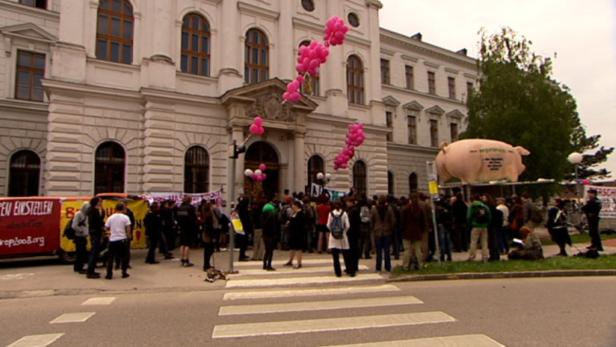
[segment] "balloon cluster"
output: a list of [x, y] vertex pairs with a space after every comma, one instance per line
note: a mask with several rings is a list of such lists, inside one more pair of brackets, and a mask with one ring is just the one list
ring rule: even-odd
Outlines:
[[349, 124], [345, 145], [345, 146], [342, 150], [336, 157], [334, 161], [334, 170], [343, 169], [347, 169], [349, 160], [353, 157], [355, 153], [355, 149], [363, 144], [365, 140], [364, 125], [360, 123]]
[[347, 33], [349, 29], [340, 17], [335, 16], [330, 18], [327, 22], [325, 29], [324, 43], [312, 40], [308, 45], [300, 47], [298, 55], [296, 68], [298, 75], [294, 80], [287, 84], [287, 89], [283, 94], [283, 98], [284, 102], [298, 102], [302, 97], [300, 91], [301, 87], [304, 82], [307, 75], [314, 77], [318, 76], [320, 66], [326, 62], [330, 53], [329, 46], [341, 45], [344, 41]]
[[261, 136], [265, 133], [265, 130], [263, 126], [264, 123], [263, 118], [259, 117], [261, 116], [256, 116], [254, 119], [253, 123], [250, 125], [249, 130], [252, 135]]
[[265, 164], [261, 163], [256, 170], [246, 169], [244, 173], [245, 175], [246, 176], [250, 178], [256, 182], [262, 182], [266, 180], [267, 179], [267, 175], [265, 172], [267, 168]]
[[340, 17], [334, 16], [329, 19], [326, 24], [325, 34], [324, 39], [327, 46], [331, 45], [332, 46], [340, 45], [344, 42], [346, 35], [349, 30], [348, 26], [344, 22]]

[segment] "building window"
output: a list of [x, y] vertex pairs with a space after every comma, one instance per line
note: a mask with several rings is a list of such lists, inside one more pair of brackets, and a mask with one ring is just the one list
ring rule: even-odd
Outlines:
[[96, 149], [95, 156], [95, 169], [94, 190], [94, 194], [105, 193], [124, 193], [125, 165], [125, 151], [120, 145], [114, 142], [105, 142]]
[[45, 55], [41, 54], [24, 51], [18, 51], [17, 58], [15, 92], [15, 98], [18, 99], [34, 101], [44, 101], [44, 94], [41, 81], [44, 77], [45, 69]]
[[408, 117], [408, 126], [407, 124], [408, 132], [408, 143], [411, 144], [416, 145], [417, 143], [417, 117], [412, 115], [411, 115], [409, 116]]
[[23, 5], [38, 8], [43, 9], [47, 9], [47, 0], [19, 0], [19, 3]]
[[267, 36], [261, 31], [257, 29], [251, 29], [246, 33], [245, 48], [245, 68], [244, 75], [246, 83], [257, 83], [269, 79], [269, 44]]
[[429, 71], [428, 74], [428, 90], [429, 94], [431, 94], [435, 95], [436, 93], [436, 86], [435, 73], [431, 71]]
[[133, 29], [134, 19], [132, 6], [128, 0], [100, 0], [98, 8], [97, 37], [96, 35], [96, 57], [99, 59], [128, 64], [132, 64], [133, 52]]
[[387, 84], [387, 85], [391, 84], [390, 75], [390, 64], [389, 60], [383, 59], [381, 59], [381, 78], [382, 84]]
[[394, 177], [392, 172], [388, 170], [387, 175], [388, 193], [388, 195], [394, 196]]
[[[319, 76], [311, 76], [307, 76], [307, 77], [302, 86], [302, 93], [313, 96], [320, 96], [320, 80]], [[299, 47], [306, 46], [310, 46], [310, 41], [306, 40], [300, 43]]]
[[388, 142], [392, 142], [393, 140], [393, 116], [392, 112], [388, 112], [390, 111], [386, 112], [386, 125], [389, 130], [389, 131], [387, 134], [387, 140]]
[[431, 119], [430, 122], [430, 136], [431, 142], [430, 142], [432, 147], [437, 147], [439, 146], [438, 141], [439, 136], [438, 131], [438, 120]]
[[411, 90], [414, 89], [414, 70], [413, 66], [406, 65], [405, 68], [405, 72], [406, 88]]
[[353, 167], [353, 184], [354, 192], [358, 195], [356, 196], [361, 196], [367, 193], [367, 179], [366, 166], [363, 161], [356, 161]]
[[9, 168], [9, 186], [8, 195], [16, 197], [19, 196], [37, 196], [39, 192], [40, 166], [40, 159], [37, 154], [29, 150], [21, 150], [11, 156]]
[[188, 149], [185, 156], [184, 177], [184, 193], [201, 193], [209, 191], [209, 157], [207, 152], [203, 147], [195, 146]]
[[359, 27], [360, 23], [359, 18], [357, 14], [352, 12], [353, 13], [349, 13], [348, 17], [348, 21], [351, 26], [354, 27]]
[[308, 161], [307, 167], [308, 175], [308, 187], [310, 188], [313, 183], [317, 183], [317, 173], [321, 173], [325, 174], [324, 169], [324, 162], [321, 157], [317, 155], [313, 155]]
[[474, 90], [474, 84], [471, 82], [467, 82], [466, 86], [467, 88], [467, 103], [469, 99]]
[[181, 71], [188, 73], [205, 76], [210, 76], [210, 28], [209, 24], [205, 18], [198, 14], [192, 13], [184, 16], [182, 25], [181, 48]]
[[364, 104], [364, 76], [363, 65], [360, 59], [355, 55], [351, 55], [347, 60], [347, 89], [348, 99], [350, 103], [355, 104]]
[[452, 99], [456, 99], [456, 82], [454, 77], [448, 77], [448, 84], [449, 98]]
[[313, 0], [302, 0], [301, 3], [304, 10], [308, 12], [311, 12], [315, 10], [315, 6]]
[[458, 124], [456, 123], [451, 123], [450, 126], [450, 130], [451, 140], [452, 142], [457, 140], [459, 135]]
[[411, 173], [409, 176], [409, 196], [418, 192], [418, 177], [416, 173]]

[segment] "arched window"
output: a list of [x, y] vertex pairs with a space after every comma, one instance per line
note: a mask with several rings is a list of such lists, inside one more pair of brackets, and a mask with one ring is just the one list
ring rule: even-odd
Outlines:
[[356, 161], [353, 167], [353, 186], [355, 193], [359, 196], [364, 195], [362, 194], [367, 194], [367, 179], [366, 166], [363, 161]]
[[269, 78], [269, 43], [266, 35], [261, 31], [257, 29], [251, 29], [246, 32], [245, 49], [245, 68], [244, 75], [246, 83], [256, 83], [264, 81]]
[[209, 191], [209, 157], [207, 151], [201, 147], [195, 146], [188, 149], [185, 156], [184, 183], [184, 193], [201, 193]]
[[307, 167], [308, 169], [308, 186], [310, 189], [312, 183], [316, 183], [317, 179], [317, 173], [321, 173], [325, 174], [324, 169], [324, 162], [321, 157], [317, 155], [313, 155], [308, 161]]
[[[319, 96], [320, 94], [320, 78], [317, 74], [317, 76], [310, 76], [304, 83], [302, 87], [302, 93], [313, 96]], [[300, 43], [299, 47], [306, 46], [310, 45], [310, 41], [306, 40]]]
[[118, 144], [114, 142], [105, 142], [96, 149], [95, 158], [95, 169], [94, 190], [94, 194], [105, 193], [123, 193], [125, 189], [124, 181], [125, 179], [125, 165], [126, 161], [124, 149]]
[[190, 13], [183, 17], [181, 44], [181, 71], [197, 75], [210, 76], [210, 26], [207, 20], [201, 15], [194, 13]]
[[409, 176], [409, 192], [410, 194], [417, 193], [418, 191], [418, 177], [416, 173], [411, 173]]
[[37, 154], [29, 150], [21, 150], [11, 156], [9, 170], [9, 187], [8, 196], [34, 196], [38, 195], [39, 191], [40, 165], [40, 159]]
[[394, 195], [394, 176], [392, 172], [388, 170], [387, 175], [388, 193], [390, 195]]
[[132, 7], [128, 0], [100, 0], [98, 8], [98, 16], [96, 42], [96, 57], [99, 59], [128, 64], [132, 64], [133, 52], [133, 28], [134, 20]]
[[364, 104], [364, 76], [363, 65], [360, 59], [355, 55], [351, 55], [347, 60], [347, 91], [348, 99], [349, 103], [356, 104]]

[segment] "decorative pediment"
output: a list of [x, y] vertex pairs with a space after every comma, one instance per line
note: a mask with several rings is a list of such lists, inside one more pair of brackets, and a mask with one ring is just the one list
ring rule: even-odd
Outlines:
[[448, 112], [446, 115], [448, 118], [457, 120], [461, 120], [465, 118], [465, 115], [460, 111], [456, 109], [455, 110]]
[[0, 33], [5, 36], [22, 38], [29, 40], [50, 43], [57, 41], [57, 37], [40, 27], [35, 24], [31, 23], [22, 23], [24, 24], [19, 24], [0, 28]]
[[400, 105], [400, 101], [395, 98], [396, 97], [390, 96], [386, 96], [388, 97], [383, 98], [383, 102], [385, 106], [396, 107], [399, 105]]
[[302, 114], [304, 115], [313, 112], [319, 105], [305, 96], [296, 103], [282, 103], [282, 95], [286, 90], [286, 83], [278, 78], [274, 78], [263, 82], [248, 85], [227, 91], [221, 98], [222, 104], [229, 108], [233, 108], [233, 106], [241, 106], [241, 108], [234, 107], [240, 114], [231, 114], [230, 117], [246, 117], [250, 118], [255, 115], [260, 115], [266, 119], [275, 121], [286, 122], [291, 122], [295, 120], [295, 115]]
[[436, 105], [426, 109], [425, 113], [435, 115], [439, 116], [442, 116], [445, 112], [446, 111], [439, 106], [437, 105]]
[[415, 111], [419, 112], [424, 109], [424, 106], [419, 103], [420, 102], [414, 101], [410, 101], [412, 102], [406, 103], [407, 104], [403, 105], [403, 108], [408, 110]]

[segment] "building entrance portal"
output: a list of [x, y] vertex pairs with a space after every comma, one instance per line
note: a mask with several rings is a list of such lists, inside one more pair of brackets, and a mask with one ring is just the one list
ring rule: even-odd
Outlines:
[[256, 182], [248, 177], [244, 177], [244, 191], [246, 195], [256, 200], [266, 199], [277, 196], [279, 192], [280, 182], [280, 167], [278, 154], [271, 144], [261, 141], [251, 144], [245, 153], [244, 170], [249, 169], [256, 170], [261, 163], [265, 164], [268, 168], [265, 172], [267, 179], [262, 182]]

